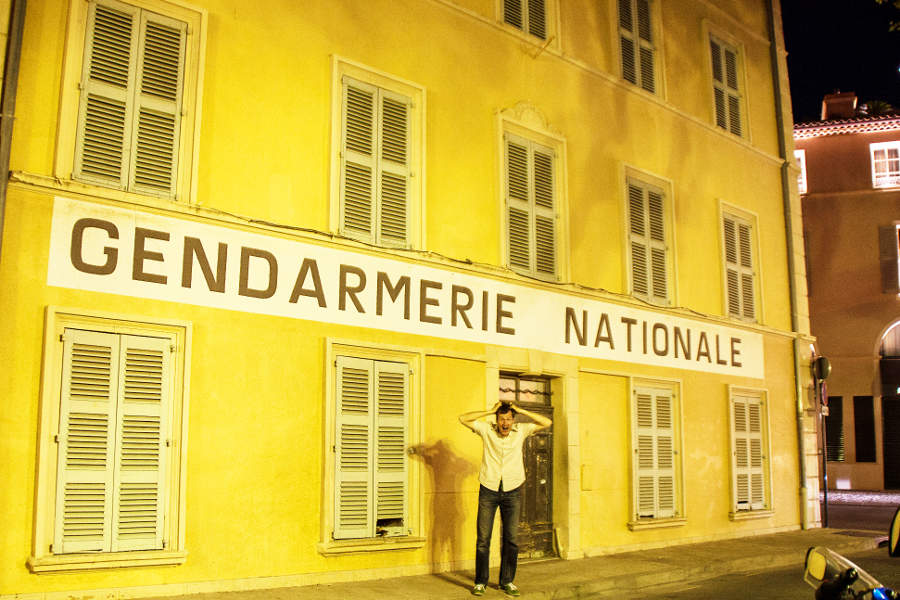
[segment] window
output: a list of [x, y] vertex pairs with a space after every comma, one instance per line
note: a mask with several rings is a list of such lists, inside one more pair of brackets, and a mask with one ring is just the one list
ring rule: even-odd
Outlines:
[[424, 90], [411, 84], [399, 81], [336, 58], [335, 115], [334, 146], [336, 150], [334, 181], [337, 196], [333, 204], [332, 219], [341, 234], [371, 244], [392, 247], [418, 247], [421, 243], [420, 205], [422, 194], [421, 160]]
[[856, 462], [876, 462], [875, 426], [873, 396], [854, 396], [854, 421], [855, 443]]
[[618, 0], [619, 26], [619, 36], [622, 66], [622, 75], [624, 79], [652, 93], [656, 92], [655, 71], [655, 57], [656, 53], [651, 24], [651, 11], [650, 0]]
[[631, 276], [632, 293], [636, 296], [658, 304], [666, 304], [670, 301], [668, 280], [669, 264], [665, 201], [665, 195], [661, 188], [657, 187], [636, 179], [628, 178], [627, 185], [628, 237], [630, 246]]
[[558, 278], [557, 189], [556, 181], [557, 175], [556, 154], [552, 148], [528, 139], [507, 132], [504, 137], [505, 157], [505, 192], [507, 239], [507, 253], [509, 266], [515, 270], [542, 278], [554, 280]]
[[768, 508], [767, 501], [768, 494], [767, 483], [767, 422], [763, 395], [757, 392], [731, 391], [731, 400], [732, 474], [733, 472], [732, 490], [735, 512], [762, 510]]
[[[145, 560], [157, 564], [183, 563], [183, 523], [182, 448], [186, 383], [184, 377], [190, 326], [119, 321], [49, 309], [48, 341], [45, 350], [45, 396], [42, 402], [41, 439], [48, 439], [40, 454], [36, 535], [34, 553], [28, 565], [35, 572], [77, 568], [133, 565]], [[90, 553], [95, 557], [85, 561], [83, 554]]]
[[843, 405], [841, 396], [828, 396], [827, 403], [828, 412], [825, 418], [826, 450], [827, 461], [832, 462], [844, 462], [845, 458], [843, 422]]
[[[87, 183], [140, 194], [175, 199], [186, 197], [191, 189], [193, 148], [198, 122], [195, 109], [199, 97], [198, 67], [206, 13], [179, 6], [165, 5], [166, 14], [156, 9], [158, 4], [148, 0], [127, 4], [111, 0], [92, 0], [88, 3], [73, 2], [71, 10], [76, 14], [85, 11], [84, 20], [70, 19], [70, 23], [87, 22], [86, 29], [72, 33], [64, 71], [73, 84], [64, 88], [59, 144], [61, 148], [75, 148], [74, 154], [58, 153], [57, 174]], [[70, 102], [78, 111], [66, 110]]]
[[334, 539], [365, 538], [408, 535], [411, 531], [408, 514], [408, 471], [406, 450], [408, 445], [409, 368], [407, 364], [338, 355], [336, 363], [335, 476]]
[[503, 0], [503, 21], [508, 24], [524, 32], [543, 40], [548, 39], [548, 21], [547, 0]]
[[799, 168], [800, 172], [798, 176], [798, 186], [800, 194], [804, 194], [808, 192], [806, 161], [805, 150], [794, 150], [794, 155], [797, 165]]
[[900, 292], [900, 236], [897, 224], [879, 227], [879, 251], [882, 292], [895, 294]]
[[900, 141], [894, 141], [881, 143], [871, 144], [870, 147], [872, 167], [873, 187], [878, 188], [883, 188], [900, 187]]
[[679, 510], [679, 471], [676, 459], [676, 398], [674, 390], [668, 386], [657, 386], [638, 384], [633, 390], [632, 421], [633, 467], [634, 521], [677, 517]]
[[752, 321], [756, 321], [755, 294], [755, 282], [753, 242], [753, 228], [750, 221], [730, 214], [723, 214], [723, 230], [725, 257], [727, 312], [729, 316]]
[[738, 49], [712, 37], [710, 42], [715, 110], [715, 120], [717, 126], [738, 136], [742, 136], [741, 109], [741, 94], [739, 90], [738, 59]]

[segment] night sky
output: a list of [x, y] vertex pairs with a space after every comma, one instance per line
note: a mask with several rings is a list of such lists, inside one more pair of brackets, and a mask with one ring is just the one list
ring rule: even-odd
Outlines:
[[900, 31], [889, 32], [890, 19], [900, 20], [900, 11], [888, 5], [879, 5], [873, 0], [781, 0], [794, 121], [800, 123], [819, 120], [823, 95], [837, 91], [856, 93], [860, 104], [872, 100], [882, 100], [900, 110]]

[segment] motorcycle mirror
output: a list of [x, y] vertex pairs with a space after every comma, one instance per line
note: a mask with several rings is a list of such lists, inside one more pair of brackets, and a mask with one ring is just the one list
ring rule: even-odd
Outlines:
[[889, 555], [892, 557], [900, 557], [900, 507], [898, 507], [894, 514], [889, 532]]
[[826, 556], [820, 547], [810, 547], [807, 552], [805, 563], [804, 580], [815, 588], [819, 586], [826, 577], [828, 561]]

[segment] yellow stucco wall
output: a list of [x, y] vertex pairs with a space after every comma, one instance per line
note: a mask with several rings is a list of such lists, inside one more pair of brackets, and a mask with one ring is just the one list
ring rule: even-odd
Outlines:
[[[58, 126], [76, 107], [59, 105], [70, 2], [47, 0], [28, 3], [0, 270], [2, 308], [0, 360], [9, 375], [0, 379], [1, 460], [7, 476], [0, 500], [0, 594], [134, 588], [129, 594], [172, 593], [171, 584], [195, 584], [193, 591], [247, 587], [254, 577], [278, 585], [469, 567], [474, 557], [479, 441], [456, 421], [457, 414], [492, 404], [491, 385], [500, 370], [553, 375], [555, 412], [555, 521], [566, 555], [794, 528], [801, 524], [792, 340], [780, 174], [766, 27], [756, 1], [659, 3], [663, 89], [656, 97], [619, 80], [614, 0], [552, 2], [556, 38], [545, 49], [499, 23], [494, 0], [329, 2], [198, 0], [207, 13], [195, 204], [176, 203], [73, 184], [56, 171]], [[557, 291], [737, 328], [763, 335], [766, 364], [764, 380], [539, 353], [415, 335], [48, 286], [48, 251], [54, 195], [125, 208], [375, 255], [380, 251], [330, 237], [334, 55], [421, 86], [425, 91], [424, 243], [429, 258], [407, 253], [401, 259], [546, 289], [502, 267], [500, 113], [524, 103], [548, 133], [565, 140], [569, 279]], [[50, 305], [182, 321], [192, 324], [186, 467], [185, 564], [176, 566], [107, 569], [37, 575], [25, 566], [32, 551], [45, 308]], [[319, 552], [330, 450], [325, 444], [330, 340], [421, 353], [413, 456], [421, 548], [327, 556]], [[628, 526], [631, 512], [631, 380], [666, 380], [678, 386], [685, 523], [675, 527], [631, 531]], [[671, 202], [674, 309], [653, 308], [627, 296], [624, 178], [628, 168], [667, 183]], [[759, 520], [731, 521], [728, 385], [766, 390], [770, 425], [772, 512]], [[724, 319], [720, 223], [723, 203], [757, 219], [761, 324], [747, 324]], [[747, 136], [740, 140], [714, 127], [708, 61], [708, 31], [727, 31], [742, 48]]]

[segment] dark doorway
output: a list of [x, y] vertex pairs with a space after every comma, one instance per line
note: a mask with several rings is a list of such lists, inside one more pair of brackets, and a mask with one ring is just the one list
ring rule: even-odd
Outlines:
[[[556, 555], [553, 540], [553, 504], [552, 500], [553, 480], [553, 426], [527, 438], [524, 448], [524, 456], [526, 480], [522, 489], [522, 505], [518, 540], [520, 558], [542, 558]], [[500, 379], [500, 399], [513, 401], [527, 410], [553, 418], [553, 408], [551, 403], [550, 380], [545, 378], [531, 377], [503, 374]], [[519, 416], [516, 421], [527, 422], [527, 418]]]
[[900, 489], [900, 395], [882, 396], [883, 453], [884, 479], [884, 488], [889, 489]]

